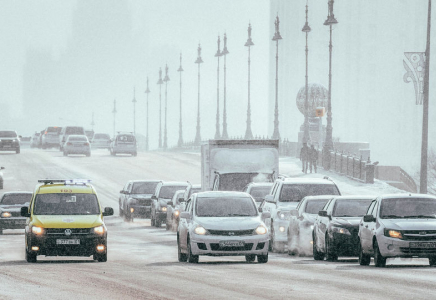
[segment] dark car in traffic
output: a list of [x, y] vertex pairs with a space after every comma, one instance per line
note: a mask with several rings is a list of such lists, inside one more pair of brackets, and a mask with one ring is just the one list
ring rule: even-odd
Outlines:
[[338, 256], [358, 256], [358, 246], [359, 240], [358, 236], [359, 228], [359, 224], [362, 218], [366, 213], [370, 204], [377, 197], [373, 196], [340, 196], [332, 199], [327, 203], [319, 213], [314, 225], [313, 234], [313, 256], [315, 260], [323, 260], [324, 256], [328, 260], [333, 261], [337, 260]]
[[124, 217], [124, 220], [129, 222], [133, 221], [134, 217], [150, 217], [151, 211], [151, 204], [152, 202], [151, 197], [155, 191], [157, 184], [161, 181], [155, 180], [129, 180], [120, 192], [119, 201], [119, 213], [121, 217]]
[[20, 138], [17, 134], [16, 131], [8, 130], [2, 130], [4, 131], [0, 131], [0, 151], [13, 151], [18, 154], [19, 153], [20, 153]]
[[3, 229], [24, 229], [26, 224], [26, 218], [21, 216], [21, 208], [22, 206], [30, 203], [32, 196], [32, 192], [16, 191], [18, 192], [7, 192], [3, 194], [0, 200], [0, 234], [3, 234]]
[[188, 186], [189, 183], [185, 182], [174, 182], [170, 181], [166, 182], [161, 181], [158, 184], [154, 193], [151, 198], [152, 199], [151, 216], [151, 226], [161, 227], [162, 222], [166, 222], [167, 212], [167, 205], [171, 202], [174, 195], [177, 191], [181, 190], [185, 190]]

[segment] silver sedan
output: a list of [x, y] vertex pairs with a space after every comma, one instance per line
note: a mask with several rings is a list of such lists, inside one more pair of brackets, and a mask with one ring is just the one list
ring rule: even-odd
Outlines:
[[[254, 200], [249, 194], [240, 192], [204, 192], [193, 194], [186, 204], [186, 211], [180, 214], [180, 221], [177, 234], [178, 248], [178, 258], [179, 262], [185, 262], [198, 263], [199, 255], [222, 256], [234, 256], [238, 255], [245, 256], [247, 262], [253, 262], [257, 257], [258, 263], [266, 263], [268, 260], [268, 250], [269, 236], [267, 228], [262, 221]], [[268, 218], [269, 212], [265, 212], [263, 217]]]
[[91, 156], [91, 147], [88, 138], [84, 135], [69, 135], [64, 145], [63, 150], [63, 156], [67, 156], [71, 154], [83, 154], [87, 156]]

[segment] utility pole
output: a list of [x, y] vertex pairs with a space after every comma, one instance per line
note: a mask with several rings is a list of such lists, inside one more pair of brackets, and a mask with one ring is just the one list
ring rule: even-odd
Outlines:
[[147, 152], [149, 149], [149, 95], [150, 91], [149, 86], [149, 79], [147, 75], [147, 87], [145, 93], [147, 94], [146, 107], [146, 147], [145, 147]]

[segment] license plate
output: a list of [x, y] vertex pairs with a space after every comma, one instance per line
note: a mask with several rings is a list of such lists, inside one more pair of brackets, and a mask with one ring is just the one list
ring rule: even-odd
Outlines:
[[57, 245], [78, 245], [80, 244], [80, 240], [78, 239], [57, 239], [56, 242]]
[[243, 241], [220, 241], [219, 243], [220, 247], [243, 247], [245, 244], [245, 242]]
[[3, 145], [4, 148], [10, 148], [12, 146], [10, 145]]
[[410, 242], [409, 247], [412, 248], [436, 248], [436, 242]]

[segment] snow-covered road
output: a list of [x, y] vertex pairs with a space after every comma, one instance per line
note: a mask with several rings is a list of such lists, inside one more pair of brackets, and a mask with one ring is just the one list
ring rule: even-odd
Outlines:
[[[114, 207], [115, 216], [106, 218], [108, 229], [108, 263], [98, 263], [89, 258], [68, 258], [38, 257], [37, 264], [29, 264], [24, 259], [24, 239], [22, 230], [5, 230], [5, 234], [0, 236], [0, 299], [211, 299], [431, 299], [436, 285], [436, 268], [429, 267], [426, 259], [388, 261], [388, 268], [382, 269], [359, 266], [356, 258], [340, 258], [338, 262], [315, 261], [309, 257], [291, 257], [285, 254], [270, 253], [268, 264], [246, 263], [244, 257], [201, 257], [199, 264], [178, 263], [175, 233], [151, 227], [148, 219], [135, 219], [135, 223], [125, 223], [118, 215], [118, 195], [126, 181], [132, 179], [155, 179], [200, 182], [200, 158], [198, 154], [165, 152], [138, 153], [138, 157], [125, 156], [113, 157], [105, 150], [93, 152], [92, 157], [63, 157], [61, 152], [53, 150], [23, 149], [20, 155], [0, 153], [0, 165], [4, 165], [5, 191], [20, 190], [33, 190], [39, 178], [84, 178], [92, 180], [104, 205]], [[280, 161], [281, 173], [290, 176], [332, 176], [343, 194], [374, 194], [400, 192], [381, 181], [369, 186], [328, 172], [305, 175], [301, 173], [299, 161], [291, 158], [285, 158]]]

